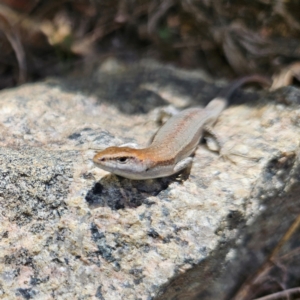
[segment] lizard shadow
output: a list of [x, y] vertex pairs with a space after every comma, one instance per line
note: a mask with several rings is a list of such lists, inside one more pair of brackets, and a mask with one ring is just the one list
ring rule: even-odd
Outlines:
[[207, 83], [201, 76], [188, 75], [183, 71], [158, 65], [152, 66], [150, 65], [136, 64], [125, 70], [111, 73], [101, 72], [94, 74], [90, 74], [87, 79], [83, 80], [82, 76], [78, 77], [66, 78], [58, 82], [49, 80], [46, 84], [52, 88], [59, 86], [62, 90], [76, 94], [81, 93], [88, 97], [94, 97], [98, 105], [106, 103], [115, 107], [121, 112], [128, 115], [145, 114], [158, 107], [162, 107], [170, 104], [170, 102], [159, 95], [159, 93], [147, 89], [144, 85], [150, 83], [155, 85], [159, 89], [167, 88], [171, 91], [173, 96], [182, 97], [189, 95], [190, 99], [198, 99], [199, 101], [205, 99], [203, 103], [208, 102], [215, 93], [215, 85], [211, 83]]
[[85, 199], [92, 210], [99, 207], [109, 207], [113, 210], [116, 210], [128, 208], [135, 208], [143, 204], [150, 206], [156, 203], [148, 197], [156, 196], [162, 192], [168, 193], [167, 189], [171, 183], [176, 183], [180, 184], [189, 177], [190, 172], [190, 168], [187, 168], [186, 170], [168, 177], [144, 180], [132, 180], [118, 176], [113, 174], [109, 174], [94, 184], [94, 186], [87, 192]]
[[[183, 70], [152, 63], [141, 63], [113, 72], [106, 72], [104, 71], [93, 73], [83, 79], [82, 76], [67, 78], [58, 82], [49, 80], [45, 84], [52, 88], [58, 87], [68, 93], [79, 94], [95, 98], [98, 105], [106, 103], [115, 107], [121, 112], [128, 115], [142, 114], [146, 114], [156, 108], [172, 104], [174, 107], [178, 104], [176, 99], [180, 98], [184, 99], [188, 95], [188, 99], [185, 104], [181, 103], [180, 108], [203, 105], [204, 106], [211, 100], [219, 94], [227, 85], [219, 86], [210, 81], [204, 76], [200, 74], [189, 73]], [[242, 88], [234, 93], [229, 103], [238, 104], [245, 103], [252, 105], [253, 100], [257, 99], [257, 89], [249, 93], [242, 92]], [[251, 86], [260, 86], [259, 84], [251, 83]], [[153, 90], [146, 85], [153, 84]]]

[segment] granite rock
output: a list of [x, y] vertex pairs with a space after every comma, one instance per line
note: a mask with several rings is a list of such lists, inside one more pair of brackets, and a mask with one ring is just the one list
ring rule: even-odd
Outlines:
[[280, 92], [238, 91], [233, 98], [233, 104], [222, 113], [215, 128], [230, 156], [230, 160], [221, 158], [203, 143], [198, 146], [190, 173], [172, 177], [145, 181], [133, 181], [112, 175], [95, 167], [91, 161], [96, 149], [133, 142], [145, 145], [158, 128], [155, 119], [157, 108], [173, 104], [180, 108], [192, 105], [204, 105], [218, 93], [224, 82], [214, 82], [202, 72], [190, 72], [150, 62], [145, 62], [129, 67], [108, 60], [96, 72], [80, 78], [50, 79], [44, 82], [29, 84], [1, 92], [0, 103], [0, 292], [0, 299], [144, 299], [229, 299], [248, 274], [256, 270], [294, 220], [299, 204], [299, 125], [300, 108], [296, 100], [300, 97], [299, 90], [287, 88]]

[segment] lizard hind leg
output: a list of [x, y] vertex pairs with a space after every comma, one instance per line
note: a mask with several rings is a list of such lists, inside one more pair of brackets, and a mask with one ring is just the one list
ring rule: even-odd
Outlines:
[[209, 134], [207, 135], [205, 135], [204, 139], [205, 139], [207, 146], [211, 151], [217, 152], [221, 153], [224, 144], [218, 134], [214, 131], [212, 127], [208, 126], [205, 126], [204, 128], [204, 132]]
[[214, 131], [212, 127], [208, 126], [205, 126], [204, 131], [210, 135], [205, 136], [206, 143], [209, 150], [216, 152], [218, 152], [219, 156], [219, 158], [223, 158], [224, 160], [228, 160], [234, 163], [235, 163], [233, 159], [230, 157], [235, 153], [233, 153], [230, 148], [229, 150], [225, 148], [224, 143], [218, 134]]
[[219, 156], [219, 158], [230, 161], [235, 164], [238, 163], [231, 157], [236, 156], [241, 157], [252, 160], [256, 160], [258, 158], [254, 157], [250, 157], [241, 153], [235, 152], [237, 151], [232, 150], [234, 146], [230, 147], [229, 149], [224, 146], [224, 143], [219, 136], [211, 127], [207, 126], [204, 129], [205, 132], [209, 133], [210, 136], [206, 136], [205, 138], [207, 146], [211, 151], [218, 152]]

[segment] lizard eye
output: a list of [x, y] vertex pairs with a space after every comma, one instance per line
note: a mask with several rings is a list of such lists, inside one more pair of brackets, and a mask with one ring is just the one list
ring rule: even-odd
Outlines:
[[118, 161], [121, 163], [125, 163], [126, 162], [128, 158], [126, 157], [122, 157], [118, 158]]

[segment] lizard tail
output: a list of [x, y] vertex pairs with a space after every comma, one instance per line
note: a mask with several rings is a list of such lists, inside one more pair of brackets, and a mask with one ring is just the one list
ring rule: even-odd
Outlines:
[[247, 83], [251, 83], [253, 82], [261, 84], [263, 86], [270, 87], [272, 83], [272, 82], [268, 77], [257, 74], [253, 74], [255, 75], [251, 75], [240, 78], [234, 81], [230, 84], [224, 89], [222, 90], [218, 96], [218, 98], [222, 98], [229, 99], [237, 89]]
[[212, 110], [215, 115], [219, 115], [225, 108], [228, 104], [228, 101], [237, 89], [247, 83], [255, 82], [259, 83], [264, 86], [270, 87], [272, 83], [270, 79], [267, 77], [261, 75], [255, 74], [256, 75], [251, 75], [243, 77], [234, 81], [221, 91], [217, 97], [210, 101], [206, 107], [207, 110]]

